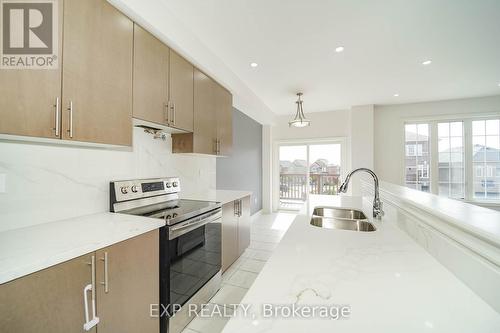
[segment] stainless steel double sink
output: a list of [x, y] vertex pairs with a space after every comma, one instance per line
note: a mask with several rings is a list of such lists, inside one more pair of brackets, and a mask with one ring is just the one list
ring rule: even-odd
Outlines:
[[363, 212], [358, 210], [332, 207], [314, 207], [313, 213], [310, 224], [314, 226], [330, 229], [338, 229], [365, 232], [371, 232], [376, 230], [375, 226], [369, 222], [367, 218]]

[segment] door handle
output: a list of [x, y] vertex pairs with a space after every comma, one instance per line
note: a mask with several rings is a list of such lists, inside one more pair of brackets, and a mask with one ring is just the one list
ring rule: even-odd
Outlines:
[[60, 98], [58, 97], [57, 96], [55, 104], [53, 105], [55, 108], [55, 128], [54, 126], [55, 136], [58, 137], [59, 137], [60, 131], [59, 133], [60, 123], [60, 113], [59, 115], [60, 109]]
[[100, 282], [100, 284], [104, 286], [104, 292], [107, 293], [109, 292], [109, 288], [108, 269], [108, 252], [104, 252], [104, 257], [99, 259], [104, 262], [104, 281]]
[[72, 138], [73, 138], [73, 103], [74, 102], [70, 101], [69, 106], [67, 110], [69, 111], [69, 129], [66, 131], [69, 133], [69, 137]]

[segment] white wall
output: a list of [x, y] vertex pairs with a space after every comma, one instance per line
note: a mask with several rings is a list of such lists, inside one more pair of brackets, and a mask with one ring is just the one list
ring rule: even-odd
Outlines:
[[177, 176], [181, 177], [181, 185], [183, 193], [192, 193], [215, 188], [216, 176], [216, 158], [212, 157], [172, 154], [170, 137], [167, 141], [155, 140], [139, 128], [134, 128], [133, 151], [120, 151], [52, 145], [0, 142], [0, 231], [94, 213], [109, 211], [109, 181], [136, 178], [147, 178]]
[[262, 175], [263, 180], [262, 189], [262, 208], [264, 213], [272, 213], [272, 166], [272, 127], [269, 125], [264, 125], [262, 132], [262, 159], [263, 171]]
[[350, 133], [350, 129], [349, 125], [350, 121], [350, 110], [338, 110], [334, 111], [311, 113], [305, 115], [311, 121], [311, 125], [303, 128], [289, 127], [288, 122], [293, 118], [294, 114], [275, 117], [275, 124], [273, 127], [273, 140], [281, 140], [304, 139], [339, 137], [348, 137]]
[[381, 179], [390, 182], [398, 184], [402, 184], [404, 175], [404, 132], [403, 123], [407, 121], [438, 117], [450, 117], [459, 116], [462, 114], [499, 114], [500, 110], [500, 96], [491, 96], [493, 97], [474, 98], [432, 102], [381, 106], [375, 106], [374, 126], [375, 150], [374, 158], [375, 164], [375, 170]]
[[[363, 106], [355, 106], [350, 109], [350, 149], [351, 161], [350, 166], [352, 170], [358, 168], [368, 168], [373, 170], [374, 160], [374, 105], [367, 105]], [[357, 174], [353, 176], [350, 186], [352, 196], [353, 195], [361, 195], [361, 186], [360, 179], [364, 179], [370, 181], [371, 177], [365, 173], [361, 174]]]

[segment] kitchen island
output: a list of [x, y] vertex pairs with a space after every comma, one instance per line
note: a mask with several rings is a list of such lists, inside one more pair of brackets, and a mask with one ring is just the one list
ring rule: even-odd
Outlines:
[[[249, 313], [245, 315], [241, 309], [226, 325], [223, 333], [264, 332], [385, 332], [500, 332], [500, 314], [432, 256], [397, 225], [397, 215], [390, 214], [379, 221], [371, 221], [378, 230], [374, 232], [359, 232], [318, 228], [309, 224], [313, 207], [322, 205], [360, 209], [371, 219], [371, 201], [357, 197], [338, 196], [328, 197], [311, 197], [292, 225], [242, 301], [242, 305], [250, 305]], [[265, 304], [279, 305], [287, 307], [300, 306], [349, 307], [349, 314], [343, 319], [334, 320], [317, 317], [309, 318], [284, 318], [283, 313], [279, 317], [268, 316], [264, 308]]]

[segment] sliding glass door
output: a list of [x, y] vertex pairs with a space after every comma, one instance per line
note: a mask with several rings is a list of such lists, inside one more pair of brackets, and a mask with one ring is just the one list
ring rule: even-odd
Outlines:
[[280, 168], [279, 181], [279, 208], [282, 209], [298, 210], [307, 198], [308, 188], [307, 184], [308, 154], [307, 145], [279, 145], [279, 164]]
[[339, 142], [311, 143], [303, 144], [291, 144], [283, 143], [278, 145], [279, 167], [279, 209], [292, 210], [299, 210], [310, 195], [337, 195], [342, 165], [342, 144]]

